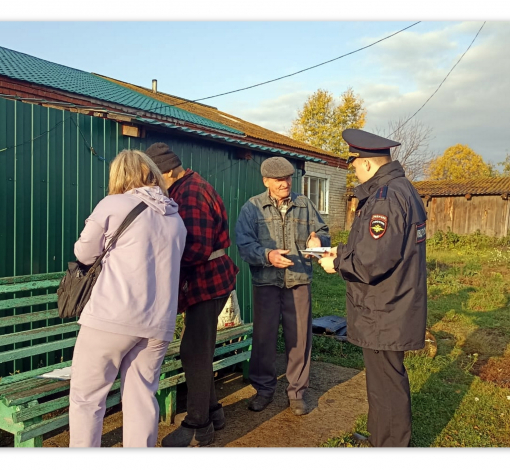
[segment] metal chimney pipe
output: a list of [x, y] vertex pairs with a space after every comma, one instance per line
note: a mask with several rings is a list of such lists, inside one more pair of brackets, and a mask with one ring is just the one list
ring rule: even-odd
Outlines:
[[152, 81], [152, 91], [153, 93], [157, 93], [157, 81], [158, 80], [154, 79]]

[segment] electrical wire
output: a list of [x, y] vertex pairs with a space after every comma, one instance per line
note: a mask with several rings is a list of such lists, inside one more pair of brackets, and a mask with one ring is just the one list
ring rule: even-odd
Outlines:
[[417, 115], [420, 110], [424, 107], [437, 92], [441, 87], [448, 77], [459, 63], [471, 47], [474, 42], [478, 36], [484, 26], [486, 22], [485, 20], [484, 22], [474, 37], [470, 44], [466, 50], [455, 64], [451, 69], [446, 76], [442, 81], [434, 92], [416, 112], [407, 120], [399, 127], [386, 137], [388, 138], [394, 134], [403, 127], [413, 118]]
[[69, 120], [71, 120], [78, 130], [82, 138], [91, 152], [101, 161], [105, 161], [105, 158], [99, 155], [95, 150], [89, 143], [81, 131], [80, 127], [75, 121], [71, 115], [66, 118], [56, 123], [53, 127], [33, 138], [13, 146], [0, 149], [0, 152], [2, 152], [16, 148], [35, 141], [43, 136], [48, 134], [55, 130], [59, 125]]
[[273, 79], [253, 85], [223, 93], [218, 94], [194, 100], [184, 100], [173, 105], [163, 104], [156, 107], [152, 107], [144, 111], [150, 112], [153, 111], [166, 108], [170, 108], [188, 103], [193, 103], [242, 91], [257, 87], [296, 75], [332, 62], [353, 54], [373, 46], [402, 32], [422, 22], [418, 21], [394, 33], [368, 45], [337, 57], [329, 60], [284, 76]]
[[216, 176], [223, 172], [228, 170], [232, 168], [238, 164], [241, 160], [239, 158], [238, 160], [232, 163], [230, 163], [226, 166], [221, 169], [211, 173], [208, 173], [208, 177]]
[[79, 126], [75, 121], [71, 115], [70, 117], [72, 122], [74, 123], [80, 134], [85, 143], [94, 156], [95, 156], [101, 161], [106, 161], [105, 157], [100, 156], [93, 147], [89, 144], [87, 140], [83, 134]]
[[46, 131], [31, 139], [21, 143], [13, 146], [0, 149], [0, 152], [2, 152], [13, 149], [26, 144], [33, 142], [43, 136], [51, 132], [55, 129], [61, 124], [69, 119], [71, 117], [68, 117], [64, 119], [55, 124], [52, 128]]

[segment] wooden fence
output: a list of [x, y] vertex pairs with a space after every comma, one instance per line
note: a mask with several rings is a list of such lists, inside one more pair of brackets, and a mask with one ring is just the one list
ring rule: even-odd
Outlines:
[[[427, 238], [432, 237], [436, 231], [441, 230], [445, 232], [450, 230], [458, 234], [470, 234], [478, 230], [483, 234], [490, 236], [501, 237], [505, 236], [509, 233], [510, 211], [510, 201], [506, 195], [493, 195], [463, 196], [426, 196], [422, 198], [427, 211]], [[358, 200], [352, 196], [347, 198], [347, 202], [345, 230], [350, 230], [354, 218]]]

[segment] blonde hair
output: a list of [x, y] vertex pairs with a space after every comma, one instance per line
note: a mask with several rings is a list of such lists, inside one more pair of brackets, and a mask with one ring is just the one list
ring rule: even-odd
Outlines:
[[159, 186], [164, 194], [168, 196], [165, 183], [161, 173], [155, 163], [144, 153], [138, 150], [125, 150], [119, 153], [111, 163], [110, 167], [109, 182], [109, 195], [122, 194], [132, 189], [147, 186]]

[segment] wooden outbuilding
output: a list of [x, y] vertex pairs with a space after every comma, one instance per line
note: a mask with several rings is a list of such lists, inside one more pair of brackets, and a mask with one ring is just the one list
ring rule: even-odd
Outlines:
[[[501, 237], [505, 236], [509, 233], [510, 211], [509, 199], [510, 191], [510, 177], [500, 177], [498, 178], [483, 178], [452, 181], [422, 181], [413, 183], [422, 198], [428, 214], [427, 229], [427, 238], [432, 237], [436, 231], [440, 230], [445, 232], [450, 230], [459, 235], [474, 233], [478, 231], [488, 236]], [[347, 203], [345, 230], [350, 229], [358, 202], [351, 191], [346, 193]]]

